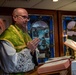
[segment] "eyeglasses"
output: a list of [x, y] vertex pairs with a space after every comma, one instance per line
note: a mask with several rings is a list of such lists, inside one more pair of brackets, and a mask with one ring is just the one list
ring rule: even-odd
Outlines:
[[30, 18], [28, 16], [16, 15], [17, 17], [20, 16], [24, 19], [30, 20]]

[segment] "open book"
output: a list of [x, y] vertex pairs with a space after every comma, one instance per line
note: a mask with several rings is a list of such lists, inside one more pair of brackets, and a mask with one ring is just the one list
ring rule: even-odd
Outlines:
[[46, 63], [50, 63], [60, 61], [64, 60], [69, 59], [72, 57], [70, 56], [61, 56], [63, 57], [59, 57], [49, 58], [50, 59], [44, 62]]
[[76, 50], [76, 42], [70, 39], [67, 39], [64, 43], [65, 45], [73, 49], [74, 50]]
[[71, 60], [68, 59], [64, 60], [53, 62], [46, 63], [39, 67], [38, 68], [37, 70], [38, 74], [43, 74], [55, 72], [67, 69], [70, 65], [70, 61]]

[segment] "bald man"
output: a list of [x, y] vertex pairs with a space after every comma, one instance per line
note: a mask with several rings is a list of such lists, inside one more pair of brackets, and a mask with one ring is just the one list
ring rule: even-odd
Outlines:
[[3, 70], [6, 74], [15, 75], [24, 75], [25, 73], [26, 72], [34, 69], [34, 67], [38, 65], [38, 64], [37, 60], [39, 51], [38, 51], [37, 47], [39, 42], [40, 42], [39, 38], [35, 38], [34, 40], [31, 39], [27, 32], [27, 24], [29, 20], [28, 12], [23, 8], [16, 8], [15, 10], [14, 8], [13, 14], [12, 12], [14, 23], [15, 21], [15, 25], [10, 25], [8, 29], [4, 31], [4, 34], [3, 32], [1, 36], [0, 34], [0, 55], [1, 59], [0, 62], [1, 60], [1, 65], [0, 65]]

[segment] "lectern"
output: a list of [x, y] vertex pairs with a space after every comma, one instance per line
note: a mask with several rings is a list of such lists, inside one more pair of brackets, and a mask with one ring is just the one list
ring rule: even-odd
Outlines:
[[30, 72], [29, 72], [26, 74], [24, 75], [71, 75], [71, 60], [70, 59], [66, 59], [64, 60], [59, 60], [55, 62], [54, 61], [52, 62], [45, 63], [41, 65], [34, 70]]

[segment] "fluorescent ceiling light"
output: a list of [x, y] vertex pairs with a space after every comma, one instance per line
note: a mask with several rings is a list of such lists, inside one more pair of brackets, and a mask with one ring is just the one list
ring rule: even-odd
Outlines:
[[59, 0], [53, 0], [53, 2], [57, 2]]

